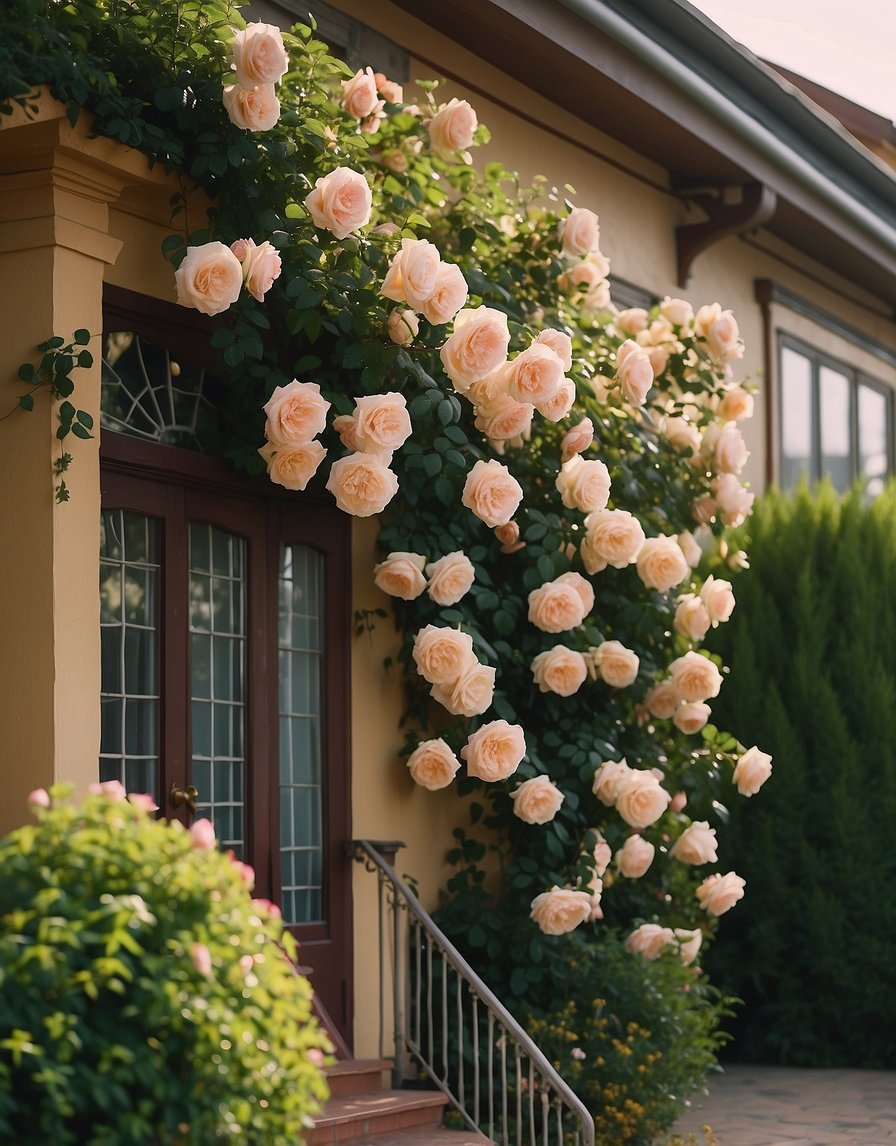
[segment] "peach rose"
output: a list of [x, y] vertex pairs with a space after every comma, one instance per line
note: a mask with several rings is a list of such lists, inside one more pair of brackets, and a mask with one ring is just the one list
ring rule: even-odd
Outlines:
[[692, 569], [698, 566], [702, 558], [702, 549], [694, 535], [689, 531], [685, 531], [677, 535], [677, 541], [688, 564]]
[[468, 774], [488, 782], [495, 782], [506, 779], [515, 772], [527, 752], [523, 730], [519, 725], [511, 725], [506, 720], [500, 719], [483, 725], [469, 737], [467, 745], [461, 751], [462, 758], [466, 761]]
[[623, 876], [629, 878], [639, 878], [645, 874], [652, 864], [655, 854], [655, 846], [638, 834], [628, 836], [621, 849], [617, 851], [615, 858], [616, 865]]
[[266, 415], [265, 435], [269, 441], [280, 447], [306, 444], [326, 428], [326, 416], [331, 404], [322, 397], [319, 385], [292, 380], [287, 386], [275, 388], [270, 398], [263, 408]]
[[561, 696], [570, 696], [577, 692], [588, 676], [584, 654], [560, 645], [556, 645], [551, 649], [538, 654], [531, 663], [533, 678], [541, 692], [552, 692]]
[[235, 33], [232, 45], [232, 57], [238, 85], [250, 89], [259, 85], [278, 83], [287, 70], [288, 60], [280, 29], [274, 25], [257, 22], [251, 22]]
[[648, 311], [643, 308], [628, 308], [619, 312], [613, 319], [613, 325], [619, 333], [634, 336], [648, 328]]
[[632, 769], [621, 780], [618, 788], [615, 805], [618, 813], [631, 826], [640, 830], [655, 822], [666, 810], [671, 798], [652, 771]]
[[591, 446], [594, 436], [594, 427], [591, 419], [586, 417], [581, 420], [566, 433], [561, 441], [561, 462], [567, 462], [574, 456], [582, 453]]
[[545, 824], [554, 818], [564, 800], [564, 795], [546, 776], [540, 775], [525, 781], [512, 794], [514, 814], [525, 822], [531, 824]]
[[637, 407], [643, 405], [647, 395], [653, 384], [654, 372], [647, 353], [634, 340], [627, 340], [621, 344], [616, 353], [616, 372], [615, 377], [626, 400]]
[[535, 342], [519, 354], [509, 365], [507, 377], [508, 393], [519, 402], [529, 402], [534, 405], [549, 401], [556, 393], [563, 379], [563, 367], [557, 354], [547, 345]]
[[615, 568], [623, 568], [635, 561], [645, 541], [644, 533], [640, 524], [628, 511], [603, 509], [589, 515], [585, 523], [587, 532], [580, 545], [580, 552], [587, 572], [592, 575], [603, 570], [609, 565]]
[[735, 905], [744, 896], [745, 880], [733, 872], [729, 872], [724, 875], [716, 874], [709, 876], [698, 888], [696, 894], [700, 906], [709, 913], [716, 916], [723, 914]]
[[384, 453], [399, 449], [411, 434], [412, 428], [404, 396], [396, 391], [359, 397], [354, 399], [356, 407], [354, 432], [358, 450], [367, 453]]
[[670, 850], [669, 855], [687, 864], [698, 865], [711, 862], [717, 862], [717, 838], [715, 829], [711, 828], [707, 821], [695, 821], [683, 832]]
[[673, 625], [676, 631], [691, 641], [696, 643], [702, 641], [710, 627], [711, 621], [705, 605], [701, 598], [692, 594], [685, 594], [678, 599]]
[[555, 885], [551, 890], [535, 897], [531, 904], [530, 918], [535, 922], [543, 933], [550, 935], [560, 935], [570, 932], [582, 923], [590, 920], [593, 906], [591, 896], [586, 892], [564, 889]]
[[754, 398], [749, 392], [737, 385], [732, 385], [726, 389], [718, 404], [718, 415], [725, 421], [739, 421], [751, 418], [754, 412]]
[[637, 558], [637, 573], [647, 587], [666, 592], [686, 578], [690, 572], [690, 568], [675, 537], [661, 536], [645, 539]]
[[419, 319], [413, 311], [406, 309], [400, 310], [396, 309], [390, 313], [387, 326], [389, 336], [392, 342], [401, 346], [409, 346], [419, 333]]
[[659, 309], [661, 316], [674, 326], [689, 328], [694, 316], [693, 306], [683, 299], [666, 296], [660, 304]]
[[645, 702], [650, 713], [657, 719], [670, 719], [681, 702], [678, 693], [673, 683], [669, 680], [665, 680], [658, 683], [647, 695]]
[[570, 370], [572, 365], [572, 341], [570, 335], [563, 331], [551, 328], [540, 331], [536, 339], [536, 343], [545, 345], [555, 352], [560, 360], [564, 373]]
[[223, 104], [230, 120], [235, 126], [244, 130], [256, 131], [267, 131], [274, 127], [279, 120], [281, 112], [280, 103], [272, 83], [246, 89], [236, 84], [224, 86], [222, 96]]
[[598, 672], [605, 683], [615, 688], [629, 687], [637, 677], [640, 661], [637, 655], [618, 641], [609, 639], [592, 651], [593, 661]]
[[398, 491], [398, 479], [390, 469], [376, 458], [369, 454], [359, 453], [337, 460], [332, 467], [325, 487], [334, 495], [339, 509], [354, 516], [367, 517], [381, 512]]
[[419, 674], [431, 684], [448, 684], [458, 679], [476, 661], [471, 636], [459, 630], [430, 624], [419, 631], [415, 638], [412, 655]]
[[459, 761], [447, 743], [443, 739], [439, 738], [420, 743], [408, 759], [407, 763], [412, 779], [419, 785], [431, 791], [439, 790], [449, 786], [460, 767]]
[[495, 401], [484, 406], [476, 406], [477, 416], [475, 420], [476, 428], [493, 441], [506, 441], [527, 433], [531, 426], [535, 408], [530, 404], [517, 402], [508, 395], [501, 395]]
[[464, 150], [472, 144], [478, 124], [476, 113], [467, 101], [452, 98], [449, 103], [440, 108], [430, 121], [428, 128], [431, 145], [434, 149], [441, 151]]
[[483, 713], [492, 703], [495, 683], [496, 669], [480, 663], [474, 659], [468, 665], [457, 679], [445, 684], [433, 684], [430, 691], [432, 697], [453, 715], [471, 717]]
[[268, 475], [271, 481], [287, 489], [299, 491], [304, 490], [326, 455], [326, 450], [317, 440], [289, 446], [280, 446], [270, 441], [258, 451], [266, 463]]
[[587, 255], [598, 250], [600, 233], [598, 216], [588, 208], [574, 207], [561, 225], [561, 240], [563, 253], [571, 257]]
[[628, 765], [624, 759], [619, 761], [605, 761], [596, 769], [592, 787], [593, 794], [607, 807], [613, 806], [624, 782], [633, 770]]
[[196, 309], [206, 314], [213, 315], [223, 312], [239, 298], [243, 283], [242, 265], [229, 248], [222, 243], [216, 241], [197, 246], [188, 246], [186, 255], [175, 273], [178, 304]]
[[454, 551], [427, 565], [426, 572], [429, 579], [428, 594], [435, 603], [442, 606], [450, 606], [461, 600], [471, 588], [475, 578], [475, 567], [463, 551]]
[[674, 931], [670, 928], [648, 923], [640, 926], [627, 937], [625, 944], [626, 949], [633, 953], [640, 954], [645, 958], [652, 961], [658, 958], [666, 948], [674, 945], [676, 941]]
[[516, 552], [525, 547], [525, 542], [520, 542], [520, 532], [518, 524], [512, 521], [497, 527], [496, 526], [493, 532], [500, 544], [502, 553], [511, 553]]
[[673, 715], [673, 722], [680, 731], [687, 735], [693, 735], [704, 727], [711, 715], [711, 709], [706, 703], [700, 702], [683, 703], [678, 707]]
[[383, 73], [378, 72], [374, 74], [377, 91], [388, 103], [401, 104], [404, 102], [404, 96], [403, 87], [396, 82], [389, 80]]
[[594, 252], [562, 274], [558, 275], [557, 284], [560, 290], [571, 295], [581, 295], [581, 304], [587, 309], [600, 309], [608, 305], [610, 301], [609, 285], [606, 279], [609, 269], [609, 261], [599, 252]]
[[600, 832], [595, 829], [596, 841], [593, 851], [594, 871], [596, 877], [602, 877], [607, 869], [612, 858], [612, 852], [609, 844]]
[[589, 581], [576, 572], [567, 572], [555, 579], [555, 584], [572, 586], [580, 597], [585, 615], [589, 614], [594, 607], [595, 597], [593, 589]]
[[263, 301], [265, 295], [281, 272], [281, 256], [268, 240], [257, 246], [252, 239], [235, 241], [230, 248], [237, 256], [242, 264], [244, 283], [250, 294], [259, 302]]
[[455, 264], [442, 263], [439, 267], [433, 292], [427, 299], [422, 301], [418, 309], [431, 325], [442, 325], [452, 320], [468, 300], [468, 287], [460, 267]]
[[304, 201], [316, 227], [329, 230], [337, 239], [342, 239], [352, 232], [366, 225], [370, 220], [372, 201], [370, 188], [364, 176], [349, 168], [338, 167], [327, 175], [316, 180], [315, 187]]
[[692, 508], [694, 519], [699, 525], [706, 525], [714, 519], [718, 507], [714, 498], [708, 494], [694, 501]]
[[709, 575], [703, 585], [700, 592], [700, 597], [706, 608], [709, 619], [714, 626], [729, 619], [734, 609], [735, 603], [731, 582]]
[[[204, 819], [194, 820], [189, 829], [190, 842], [192, 847], [197, 850], [211, 850], [218, 846], [214, 827], [210, 820]], [[88, 793], [92, 794], [92, 784], [88, 789]], [[124, 793], [122, 789], [121, 799], [124, 799]]]
[[460, 310], [455, 319], [454, 330], [441, 349], [440, 356], [446, 373], [459, 392], [466, 393], [471, 384], [484, 378], [505, 363], [510, 337], [506, 314], [485, 306]]
[[724, 522], [728, 527], [735, 527], [741, 524], [752, 511], [755, 495], [742, 486], [737, 477], [730, 473], [720, 473], [711, 484], [715, 497], [715, 502], [722, 514]]
[[515, 514], [523, 496], [523, 491], [506, 466], [494, 459], [486, 462], [480, 459], [476, 462], [467, 476], [462, 494], [462, 504], [487, 525], [493, 527], [507, 524]]
[[598, 460], [585, 460], [577, 454], [564, 463], [555, 481], [555, 485], [560, 494], [565, 508], [576, 508], [586, 513], [594, 513], [605, 509], [609, 498], [611, 482], [609, 472], [605, 464]]
[[438, 249], [430, 241], [405, 238], [402, 242], [401, 248], [392, 259], [379, 292], [382, 296], [397, 302], [406, 302], [417, 311], [421, 310], [422, 305], [434, 292], [441, 261]]
[[557, 391], [551, 398], [539, 404], [535, 407], [546, 420], [556, 423], [563, 419], [573, 407], [576, 399], [576, 392], [575, 385], [571, 379], [563, 378]]
[[351, 79], [342, 81], [343, 96], [340, 104], [350, 116], [362, 120], [382, 109], [383, 103], [377, 96], [377, 85], [371, 66], [363, 69], [359, 69]]
[[736, 422], [731, 421], [723, 424], [713, 423], [704, 432], [701, 449], [705, 464], [721, 473], [739, 474], [750, 455], [740, 430]]
[[679, 928], [674, 928], [674, 934], [679, 943], [679, 957], [684, 965], [691, 965], [696, 958], [702, 943], [703, 934], [699, 928], [691, 930]]
[[755, 794], [770, 776], [772, 771], [772, 756], [761, 751], [754, 745], [741, 755], [734, 769], [732, 780], [737, 786], [739, 793], [744, 796], [749, 797]]
[[678, 449], [688, 453], [688, 460], [699, 460], [702, 438], [699, 428], [686, 418], [667, 415], [661, 422], [660, 431], [669, 443]]
[[672, 662], [670, 666], [670, 678], [681, 699], [687, 702], [704, 701], [718, 695], [723, 679], [717, 667], [712, 661], [696, 652], [690, 651]]
[[396, 551], [388, 554], [385, 561], [374, 566], [374, 583], [385, 593], [406, 600], [416, 599], [426, 589], [426, 579], [422, 573], [427, 559], [424, 555], [408, 552]]
[[[337, 415], [332, 422], [332, 428], [338, 435], [344, 447], [354, 452], [361, 452], [355, 433], [355, 417], [351, 415]], [[389, 464], [391, 458], [384, 460], [384, 464]]]
[[710, 354], [720, 363], [741, 358], [744, 351], [743, 344], [740, 340], [738, 325], [731, 310], [722, 310], [719, 302], [699, 308], [695, 318], [695, 328], [699, 336], [706, 341]]
[[681, 812], [687, 804], [687, 794], [683, 791], [679, 791], [673, 795], [672, 799], [669, 806], [670, 811], [677, 813]]
[[528, 620], [543, 632], [562, 632], [581, 625], [587, 613], [581, 592], [575, 583], [558, 578], [530, 592], [528, 596]]

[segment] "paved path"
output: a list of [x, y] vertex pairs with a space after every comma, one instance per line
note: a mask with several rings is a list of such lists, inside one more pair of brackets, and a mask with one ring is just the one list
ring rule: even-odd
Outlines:
[[[698, 1146], [896, 1146], [896, 1071], [821, 1070], [739, 1065], [727, 1065], [722, 1075], [712, 1075], [707, 1084], [709, 1094], [699, 1105], [696, 1101], [672, 1130], [686, 1144], [693, 1142]], [[712, 1135], [703, 1132], [705, 1125], [712, 1127]]]

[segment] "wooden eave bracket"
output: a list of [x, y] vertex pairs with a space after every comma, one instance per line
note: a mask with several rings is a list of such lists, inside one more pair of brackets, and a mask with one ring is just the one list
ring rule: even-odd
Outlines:
[[712, 186], [705, 183], [689, 186], [681, 181], [676, 187], [679, 197], [688, 202], [697, 204], [707, 215], [706, 221], [677, 225], [676, 230], [676, 249], [679, 286], [686, 287], [695, 258], [703, 251], [721, 239], [733, 234], [740, 234], [760, 226], [773, 216], [777, 203], [777, 194], [762, 183], [751, 182], [736, 186]]

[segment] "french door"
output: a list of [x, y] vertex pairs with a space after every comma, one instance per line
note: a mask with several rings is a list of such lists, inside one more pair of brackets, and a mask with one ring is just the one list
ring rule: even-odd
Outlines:
[[120, 779], [130, 791], [151, 791], [164, 815], [189, 823], [195, 816], [211, 819], [221, 845], [256, 868], [256, 894], [275, 900], [299, 942], [299, 958], [341, 1035], [351, 1039], [351, 901], [344, 842], [350, 838], [349, 719], [349, 534], [344, 516], [309, 499], [279, 497], [265, 485], [241, 482], [216, 461], [189, 452], [104, 432], [102, 443], [101, 599], [102, 693], [101, 779]]

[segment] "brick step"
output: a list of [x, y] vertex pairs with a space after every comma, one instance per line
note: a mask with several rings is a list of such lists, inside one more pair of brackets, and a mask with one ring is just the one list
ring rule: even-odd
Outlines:
[[331, 1098], [381, 1091], [383, 1087], [383, 1073], [392, 1070], [392, 1061], [387, 1059], [372, 1059], [366, 1060], [349, 1059], [341, 1060], [326, 1068], [325, 1072], [330, 1090]]
[[323, 1112], [315, 1121], [314, 1129], [305, 1136], [306, 1146], [334, 1146], [334, 1144], [375, 1142], [381, 1144], [396, 1136], [397, 1132], [414, 1130], [420, 1135], [426, 1127], [429, 1142], [439, 1126], [447, 1097], [439, 1091], [405, 1090], [383, 1090], [376, 1093], [371, 1092], [331, 1098]]
[[376, 1146], [496, 1146], [492, 1140], [480, 1134], [469, 1130], [439, 1129], [428, 1128], [421, 1131], [412, 1129], [400, 1132], [376, 1140]]

